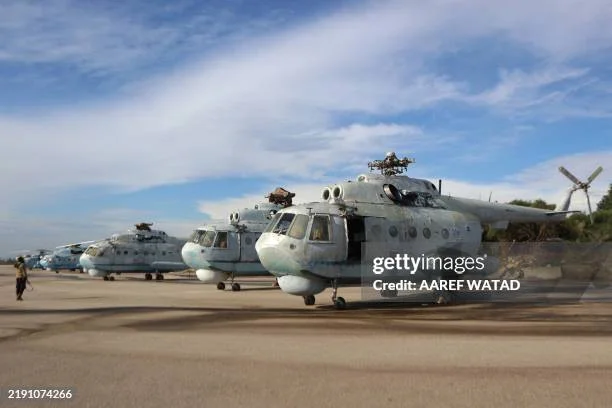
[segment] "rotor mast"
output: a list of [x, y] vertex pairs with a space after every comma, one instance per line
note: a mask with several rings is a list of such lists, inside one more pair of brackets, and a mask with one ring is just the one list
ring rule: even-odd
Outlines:
[[410, 159], [406, 157], [400, 159], [397, 157], [395, 152], [388, 152], [384, 160], [375, 160], [367, 164], [371, 171], [376, 169], [381, 171], [381, 174], [388, 176], [394, 176], [402, 173], [407, 170], [408, 165], [413, 163], [416, 161], [414, 159]]

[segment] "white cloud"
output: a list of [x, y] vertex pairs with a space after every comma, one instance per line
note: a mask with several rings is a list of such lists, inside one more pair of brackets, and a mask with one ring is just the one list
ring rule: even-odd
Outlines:
[[[105, 185], [135, 189], [208, 177], [239, 176], [303, 176], [319, 178], [330, 170], [360, 165], [375, 151], [410, 146], [427, 140], [427, 130], [377, 117], [431, 106], [442, 101], [477, 102], [491, 106], [528, 106], [551, 94], [541, 89], [568, 79], [587, 79], [589, 72], [574, 59], [604, 51], [612, 44], [611, 7], [609, 1], [529, 1], [503, 2], [456, 0], [427, 2], [407, 1], [368, 2], [271, 35], [250, 38], [237, 47], [226, 47], [193, 64], [135, 85], [111, 101], [92, 103], [75, 101], [73, 105], [31, 117], [0, 115], [0, 151], [12, 152], [0, 161], [0, 190], [12, 192], [0, 202], [0, 213], [13, 210], [26, 199], [86, 185]], [[146, 51], [152, 46], [156, 55], [182, 36], [198, 44], [196, 37], [217, 34], [181, 31], [180, 25], [158, 29], [109, 7], [94, 11], [68, 7], [64, 1], [49, 3], [1, 3], [0, 37], [12, 39], [0, 44], [0, 60], [52, 62], [68, 60], [86, 70], [105, 70], [136, 65], [151, 57]], [[539, 71], [506, 73], [497, 86], [478, 95], [470, 95], [468, 85], [425, 70], [427, 60], [475, 40], [494, 36], [510, 37], [549, 63]], [[347, 126], [346, 116], [369, 118]], [[581, 105], [574, 112], [589, 113]]]
[[[446, 99], [470, 100], [464, 86], [419, 70], [428, 55], [444, 51], [445, 40], [459, 41], [497, 34], [500, 30], [520, 37], [524, 33], [515, 31], [514, 24], [532, 33], [533, 43], [550, 27], [569, 21], [585, 39], [593, 39], [590, 22], [599, 20], [610, 11], [595, 1], [580, 7], [579, 19], [560, 13], [558, 3], [549, 9], [526, 2], [489, 6], [489, 2], [453, 1], [424, 4], [412, 2], [376, 2], [360, 8], [344, 10], [275, 35], [251, 40], [167, 77], [146, 82], [146, 87], [136, 89], [131, 97], [102, 104], [76, 106], [30, 119], [0, 117], [1, 148], [13, 151], [53, 152], [53, 166], [23, 166], [19, 154], [5, 159], [1, 165], [3, 173], [11, 176], [0, 179], [0, 189], [17, 182], [34, 187], [62, 188], [66, 177], [71, 178], [70, 186], [105, 184], [136, 188], [179, 182], [201, 177], [241, 174], [241, 168], [226, 164], [238, 161], [255, 176], [272, 171], [307, 173], [314, 168], [324, 171], [336, 163], [324, 150], [333, 145], [333, 156], [345, 157], [377, 147], [380, 136], [372, 134], [346, 142], [341, 132], [325, 132], [333, 125], [337, 113], [354, 112], [373, 114], [396, 112], [419, 108]], [[508, 103], [526, 83], [532, 90], [560, 79], [581, 74], [579, 70], [553, 71], [553, 74], [508, 74], [497, 87], [480, 97], [489, 104]], [[70, 27], [95, 27], [98, 20], [107, 21], [113, 13], [103, 13], [79, 20], [72, 10], [69, 15], [58, 20], [70, 19]], [[112, 59], [115, 51], [93, 41], [92, 46], [102, 59]], [[309, 148], [309, 155], [300, 154], [311, 139], [310, 133], [321, 128], [318, 146]], [[26, 22], [36, 21], [42, 11], [29, 4]], [[297, 147], [289, 153], [287, 143], [282, 140], [289, 135]], [[542, 47], [550, 53], [558, 49], [545, 42]], [[106, 31], [91, 34], [95, 39], [106, 38]], [[139, 52], [146, 48], [146, 42], [135, 47]], [[596, 36], [605, 38], [606, 28]], [[90, 54], [78, 49], [75, 55]], [[360, 134], [353, 128], [350, 137]], [[39, 183], [44, 171], [45, 183]], [[136, 39], [145, 34], [132, 34]]]
[[[147, 3], [93, 2], [85, 3], [72, 0], [50, 0], [42, 2], [8, 0], [0, 3], [0, 39], [0, 62], [21, 63], [43, 63], [66, 64], [82, 72], [98, 76], [126, 70], [161, 60], [169, 60], [169, 56], [179, 55], [229, 39], [240, 39], [261, 31], [269, 24], [280, 21], [280, 16], [270, 13], [263, 19], [249, 18], [237, 24], [236, 15], [223, 8], [200, 4], [188, 11], [189, 1], [179, 1], [172, 5], [151, 7]], [[179, 25], [175, 19], [178, 15], [182, 15]]]

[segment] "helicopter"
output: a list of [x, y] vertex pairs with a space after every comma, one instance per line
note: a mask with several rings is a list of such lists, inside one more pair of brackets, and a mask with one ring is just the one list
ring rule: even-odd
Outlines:
[[60, 270], [67, 270], [74, 271], [78, 270], [83, 274], [83, 270], [79, 262], [79, 258], [84, 251], [88, 244], [95, 242], [96, 241], [84, 241], [86, 242], [75, 243], [59, 246], [50, 254], [44, 255], [39, 262], [42, 268], [50, 271], [54, 271], [58, 274]]
[[[484, 223], [495, 229], [505, 229], [510, 222], [559, 222], [572, 212], [564, 208], [553, 211], [441, 195], [441, 180], [438, 188], [428, 180], [412, 178], [402, 174], [415, 159], [399, 159], [394, 152], [389, 152], [383, 160], [369, 162], [370, 173], [359, 175], [355, 181], [343, 182], [324, 188], [319, 202], [297, 205], [278, 211], [256, 244], [256, 250], [263, 267], [277, 277], [280, 288], [287, 293], [303, 297], [306, 306], [314, 305], [316, 295], [331, 286], [333, 304], [338, 310], [346, 307], [346, 301], [337, 295], [339, 285], [361, 285], [364, 278], [364, 265], [373, 265], [373, 261], [401, 253], [415, 257], [425, 254], [454, 259], [467, 256], [477, 257], [481, 245]], [[415, 279], [429, 280], [446, 278], [450, 271], [428, 267], [411, 271]], [[438, 303], [450, 303], [454, 297], [451, 290], [442, 290]], [[383, 297], [397, 297], [397, 290], [380, 291]], [[375, 169], [380, 170], [380, 174], [371, 173]]]
[[155, 280], [164, 280], [163, 273], [184, 270], [188, 268], [181, 260], [181, 248], [186, 241], [167, 235], [164, 231], [151, 229], [152, 223], [144, 223], [135, 224], [135, 229], [130, 229], [124, 234], [113, 234], [110, 238], [96, 242], [88, 247], [80, 257], [80, 263], [85, 271], [92, 277], [102, 277], [106, 282], [115, 280], [113, 273], [119, 275], [123, 273], [145, 273], [145, 280], [151, 280], [155, 272]]
[[231, 213], [228, 221], [216, 221], [196, 229], [182, 249], [182, 256], [185, 263], [196, 271], [198, 279], [207, 283], [216, 283], [219, 290], [225, 290], [225, 280], [230, 280], [232, 292], [241, 290], [240, 284], [234, 281], [237, 276], [267, 276], [271, 275], [262, 266], [255, 250], [254, 244], [275, 214], [280, 210], [292, 206], [292, 199], [296, 195], [280, 187], [267, 196], [268, 201], [257, 204], [251, 209], [247, 208]]
[[[41, 261], [43, 257], [51, 252], [51, 251], [44, 249], [39, 249], [34, 251], [27, 250], [22, 252], [28, 252], [26, 255], [22, 255], [24, 259], [25, 265], [28, 269], [45, 269], [41, 265]], [[37, 254], [33, 254], [33, 252], [37, 252]]]

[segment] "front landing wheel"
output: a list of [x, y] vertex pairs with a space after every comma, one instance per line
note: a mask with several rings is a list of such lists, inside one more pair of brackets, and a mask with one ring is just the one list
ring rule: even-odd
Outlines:
[[304, 300], [304, 304], [307, 306], [311, 306], [315, 304], [315, 296], [313, 295], [303, 296]]

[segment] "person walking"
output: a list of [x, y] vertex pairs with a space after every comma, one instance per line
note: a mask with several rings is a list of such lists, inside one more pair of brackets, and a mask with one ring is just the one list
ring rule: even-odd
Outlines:
[[15, 268], [17, 268], [16, 277], [16, 300], [21, 301], [23, 300], [22, 296], [26, 288], [26, 284], [28, 279], [27, 271], [27, 267], [26, 267], [24, 258], [20, 255], [17, 259], [17, 263], [15, 264]]

